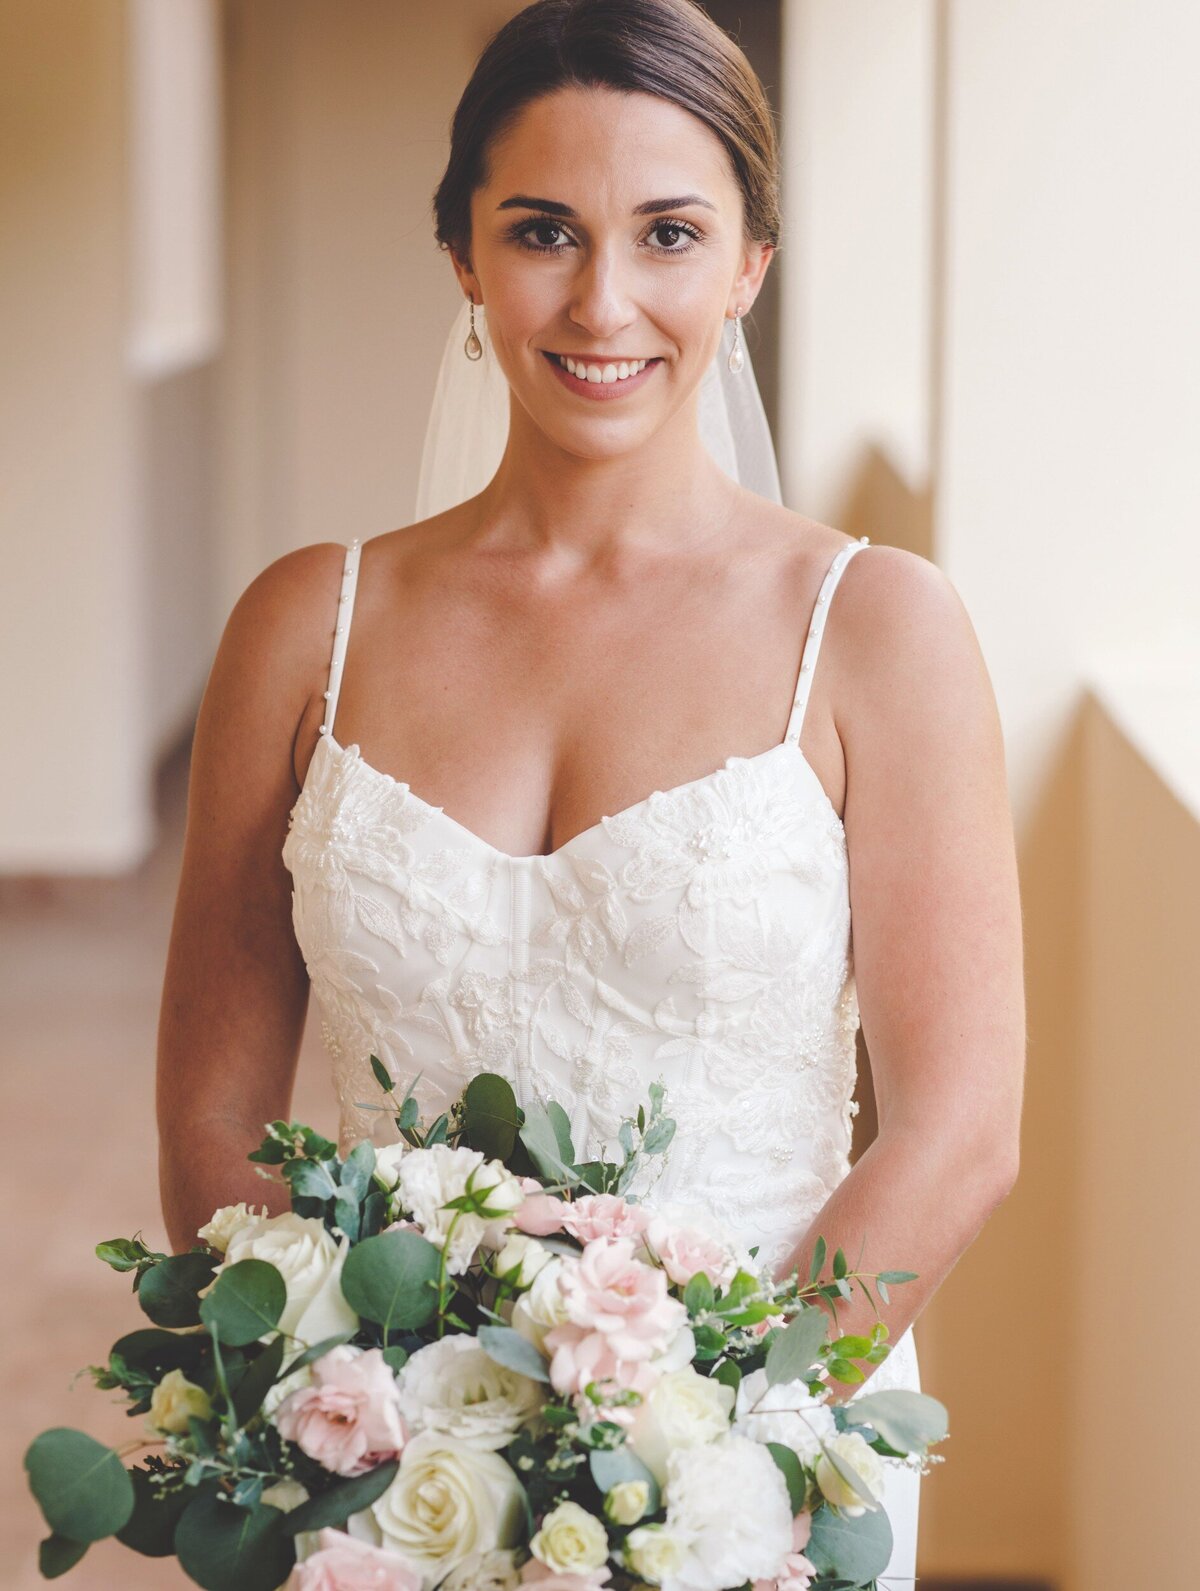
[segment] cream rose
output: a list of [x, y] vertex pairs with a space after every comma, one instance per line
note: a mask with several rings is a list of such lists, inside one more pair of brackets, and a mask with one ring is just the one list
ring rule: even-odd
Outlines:
[[681, 1569], [686, 1557], [684, 1545], [669, 1529], [660, 1524], [637, 1527], [626, 1539], [624, 1550], [626, 1565], [644, 1580], [653, 1585], [662, 1585]]
[[573, 1501], [565, 1501], [544, 1517], [540, 1530], [531, 1539], [530, 1550], [537, 1559], [555, 1572], [584, 1574], [603, 1567], [608, 1555], [608, 1535], [603, 1523]]
[[705, 1445], [728, 1433], [735, 1395], [733, 1389], [716, 1380], [702, 1376], [689, 1366], [663, 1375], [650, 1390], [637, 1410], [628, 1438], [632, 1450], [662, 1485], [666, 1480], [669, 1455], [675, 1450]]
[[492, 1259], [492, 1268], [496, 1275], [503, 1277], [513, 1270], [517, 1270], [516, 1283], [518, 1287], [528, 1288], [542, 1269], [556, 1257], [544, 1245], [532, 1237], [518, 1232], [507, 1234], [503, 1245]]
[[564, 1270], [564, 1262], [559, 1256], [552, 1256], [548, 1264], [539, 1270], [530, 1288], [519, 1296], [513, 1307], [511, 1325], [542, 1352], [547, 1331], [567, 1323], [569, 1319], [567, 1308], [559, 1283]]
[[428, 1584], [435, 1585], [473, 1556], [518, 1545], [523, 1517], [523, 1492], [515, 1473], [498, 1453], [482, 1451], [441, 1433], [427, 1431], [409, 1441], [402, 1455], [400, 1470], [386, 1491], [371, 1506], [369, 1511], [380, 1543], [420, 1569]]
[[[875, 1496], [880, 1502], [885, 1476], [884, 1464], [881, 1457], [866, 1441], [859, 1432], [839, 1432], [825, 1443], [858, 1475]], [[844, 1481], [827, 1456], [823, 1453], [816, 1461], [815, 1474], [818, 1486], [827, 1501], [849, 1517], [856, 1517], [875, 1509], [876, 1503], [868, 1502], [864, 1495]]]
[[540, 1409], [546, 1397], [535, 1381], [493, 1361], [472, 1337], [462, 1335], [443, 1338], [416, 1351], [404, 1367], [399, 1380], [400, 1409], [411, 1431], [433, 1431], [443, 1433], [479, 1450], [500, 1450]]
[[150, 1429], [173, 1435], [187, 1434], [189, 1417], [206, 1420], [212, 1415], [209, 1395], [200, 1387], [188, 1380], [178, 1368], [168, 1371], [153, 1391], [147, 1422]]
[[265, 1205], [260, 1210], [241, 1202], [235, 1205], [222, 1207], [216, 1211], [209, 1222], [199, 1229], [198, 1237], [211, 1248], [222, 1253], [226, 1251], [233, 1236], [245, 1226], [266, 1217], [267, 1209]]
[[649, 1502], [649, 1486], [645, 1480], [630, 1480], [616, 1483], [607, 1493], [604, 1505], [605, 1516], [615, 1524], [626, 1527], [634, 1525], [644, 1516]]
[[473, 1555], [443, 1581], [439, 1591], [517, 1591], [521, 1577], [515, 1565], [515, 1556], [512, 1551], [494, 1550], [490, 1552]]
[[277, 1328], [284, 1333], [310, 1344], [338, 1335], [353, 1333], [358, 1328], [358, 1317], [341, 1294], [340, 1277], [348, 1246], [333, 1239], [321, 1220], [289, 1213], [271, 1218], [261, 1218], [239, 1229], [231, 1240], [220, 1270], [251, 1257], [274, 1265], [284, 1280], [288, 1298]]

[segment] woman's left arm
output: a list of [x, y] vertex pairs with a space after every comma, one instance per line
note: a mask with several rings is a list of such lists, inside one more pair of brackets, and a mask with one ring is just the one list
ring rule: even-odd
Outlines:
[[[833, 601], [841, 610], [824, 639], [835, 648], [829, 675], [848, 775], [844, 820], [849, 852], [853, 957], [863, 1033], [871, 1059], [879, 1133], [829, 1199], [785, 1267], [806, 1279], [817, 1235], [825, 1237], [831, 1257], [840, 1246], [852, 1271], [917, 1271], [919, 1279], [895, 1286], [881, 1312], [893, 1344], [914, 1321], [1017, 1180], [1026, 1044], [1021, 907], [1001, 726], [990, 679], [971, 621], [953, 585], [932, 562], [903, 550], [875, 545], [852, 561]], [[856, 1284], [851, 1300], [838, 1303], [839, 1332], [868, 1334], [877, 1314]], [[831, 1383], [835, 1398], [844, 1402], [861, 1384]]]

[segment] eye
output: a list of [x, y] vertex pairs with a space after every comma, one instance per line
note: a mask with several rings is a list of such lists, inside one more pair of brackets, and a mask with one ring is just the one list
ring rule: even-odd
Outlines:
[[685, 221], [661, 219], [653, 224], [649, 232], [673, 234], [676, 238], [683, 236], [689, 240], [680, 247], [658, 245], [661, 253], [687, 253], [700, 239], [701, 235], [698, 229]]
[[510, 230], [509, 236], [533, 252], [552, 253], [560, 253], [566, 245], [559, 243], [548, 243], [531, 241], [533, 233], [562, 233], [563, 229], [560, 223], [548, 217], [539, 217], [518, 224]]

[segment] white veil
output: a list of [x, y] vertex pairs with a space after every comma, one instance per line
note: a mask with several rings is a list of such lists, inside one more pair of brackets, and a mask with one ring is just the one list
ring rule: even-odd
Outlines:
[[[464, 353], [470, 318], [469, 302], [465, 298], [447, 336], [428, 422], [419, 475], [414, 522], [429, 518], [477, 494], [489, 483], [499, 464], [506, 444], [509, 420], [509, 386], [487, 336], [484, 310], [476, 306], [476, 329], [483, 346], [483, 357], [473, 362]], [[777, 503], [782, 501], [775, 449], [742, 329], [744, 365], [736, 374], [727, 368], [734, 323], [726, 319], [720, 346], [703, 378], [699, 398], [699, 429], [706, 447], [724, 471], [748, 489]]]

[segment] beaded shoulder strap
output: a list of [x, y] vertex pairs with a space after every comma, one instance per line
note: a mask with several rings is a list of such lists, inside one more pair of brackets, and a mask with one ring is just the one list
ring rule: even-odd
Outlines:
[[356, 537], [346, 551], [334, 633], [328, 681], [324, 695], [326, 706], [320, 733], [327, 736], [332, 735], [341, 682], [343, 665], [353, 610], [360, 554], [360, 542]]
[[844, 570], [853, 556], [869, 543], [869, 537], [863, 536], [840, 550], [833, 560], [817, 595], [800, 665], [793, 705], [784, 739], [788, 743], [798, 746], [816, 664], [833, 593]]

